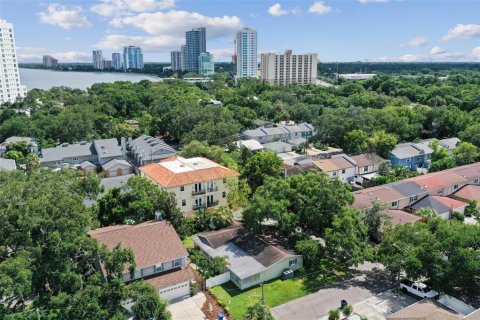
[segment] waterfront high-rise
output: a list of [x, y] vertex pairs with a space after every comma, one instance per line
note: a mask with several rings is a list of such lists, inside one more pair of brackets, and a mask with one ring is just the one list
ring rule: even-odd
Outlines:
[[187, 54], [186, 49], [186, 45], [181, 45], [181, 60], [180, 62], [181, 64], [180, 68], [182, 71], [186, 70], [186, 58]]
[[140, 69], [140, 70], [144, 68], [143, 58], [143, 54], [140, 47], [132, 46], [126, 46], [128, 47], [124, 47], [123, 58], [123, 67], [125, 70], [132, 69]]
[[21, 85], [15, 44], [15, 40], [13, 28], [13, 25], [5, 20], [0, 19], [0, 46], [2, 50], [2, 54], [0, 58], [0, 103], [7, 102], [15, 102], [18, 97], [25, 97], [27, 91], [26, 87]]
[[93, 50], [92, 53], [93, 65], [94, 69], [99, 70], [103, 70], [104, 66], [103, 61], [103, 57], [102, 50]]
[[181, 62], [182, 58], [181, 51], [171, 51], [171, 70], [174, 71], [182, 70], [181, 67]]
[[42, 61], [43, 59], [43, 66], [47, 68], [58, 68], [58, 60], [49, 55], [44, 55]]
[[204, 76], [209, 76], [214, 74], [214, 56], [208, 52], [204, 52], [199, 55], [198, 60], [199, 70], [199, 74], [203, 75]]
[[235, 55], [236, 77], [257, 77], [258, 62], [257, 45], [257, 31], [252, 28], [243, 28], [237, 32], [235, 40]]
[[112, 56], [112, 68], [116, 69], [114, 70], [119, 70], [123, 68], [122, 58], [120, 53], [113, 53]]
[[273, 84], [285, 85], [290, 83], [307, 84], [316, 83], [317, 71], [317, 54], [311, 53], [307, 54], [293, 55], [291, 50], [286, 50], [283, 55], [278, 55], [274, 53], [261, 53], [261, 79], [269, 82]]
[[206, 52], [206, 29], [203, 27], [199, 28], [196, 28], [186, 32], [186, 60], [185, 58], [186, 66], [186, 70], [192, 72], [199, 73], [199, 58], [200, 54]]

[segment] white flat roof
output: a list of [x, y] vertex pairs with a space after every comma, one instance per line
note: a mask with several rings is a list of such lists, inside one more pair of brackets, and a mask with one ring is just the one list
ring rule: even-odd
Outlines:
[[211, 168], [219, 166], [217, 164], [207, 159], [199, 157], [192, 158], [186, 159], [178, 156], [175, 160], [162, 162], [160, 164], [169, 170], [174, 173], [178, 173], [189, 172], [198, 170]]

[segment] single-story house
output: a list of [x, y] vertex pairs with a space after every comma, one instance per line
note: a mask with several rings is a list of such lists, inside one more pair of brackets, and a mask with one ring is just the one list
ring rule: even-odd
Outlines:
[[466, 185], [450, 196], [453, 198], [460, 201], [467, 203], [472, 200], [477, 201], [477, 206], [479, 206], [480, 208], [480, 185]]
[[277, 153], [282, 153], [291, 152], [293, 146], [290, 144], [285, 142], [279, 141], [274, 141], [276, 142], [271, 142], [263, 144], [264, 149], [270, 150]]
[[79, 169], [81, 169], [85, 175], [89, 172], [95, 172], [97, 168], [97, 166], [91, 162], [86, 160], [79, 164]]
[[467, 205], [466, 203], [453, 199], [447, 197], [439, 196], [435, 196], [429, 195], [420, 200], [413, 205], [411, 207], [414, 213], [419, 209], [428, 208], [435, 210], [440, 217], [447, 220], [451, 218], [451, 214], [456, 211], [457, 212], [464, 213], [465, 208]]
[[[111, 250], [120, 245], [125, 248], [130, 248], [133, 252], [135, 257], [136, 267], [132, 278], [129, 270], [125, 270], [123, 274], [123, 279], [126, 283], [141, 279], [154, 287], [162, 298], [169, 299], [174, 299], [190, 295], [190, 284], [194, 279], [194, 275], [188, 264], [187, 258], [188, 253], [178, 235], [172, 225], [166, 221], [150, 221], [134, 225], [121, 225], [105, 227], [90, 231], [89, 235], [97, 240]], [[104, 267], [99, 267], [106, 277]]]
[[271, 244], [264, 239], [250, 234], [239, 224], [234, 224], [229, 227], [220, 230], [201, 233], [192, 238], [198, 246], [208, 257], [212, 258], [222, 256], [226, 256], [229, 262], [228, 271], [230, 274], [230, 280], [242, 290], [253, 286], [276, 278], [282, 275], [283, 271], [287, 269], [296, 270], [300, 269], [303, 265], [303, 257], [278, 245]]
[[16, 165], [16, 161], [12, 159], [6, 159], [0, 158], [0, 171], [13, 171], [17, 169]]
[[118, 159], [113, 159], [108, 162], [103, 164], [102, 167], [106, 177], [112, 177], [126, 175], [134, 173], [134, 169], [132, 165], [128, 162], [125, 160], [121, 159], [117, 160]]

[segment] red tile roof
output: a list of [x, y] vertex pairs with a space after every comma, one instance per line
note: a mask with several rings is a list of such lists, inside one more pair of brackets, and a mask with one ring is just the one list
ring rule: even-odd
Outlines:
[[402, 210], [386, 210], [385, 213], [387, 215], [391, 218], [390, 222], [394, 225], [402, 225], [404, 224], [416, 222], [422, 220], [422, 217], [406, 212]]
[[131, 248], [135, 256], [135, 260], [138, 268], [148, 267], [160, 262], [166, 262], [188, 256], [188, 253], [178, 235], [173, 227], [169, 222], [163, 221], [151, 221], [135, 225], [124, 225], [105, 227], [90, 231], [89, 235], [97, 240], [102, 244], [106, 245], [110, 251], [118, 245], [120, 245], [125, 248]]
[[389, 185], [385, 185], [366, 189], [354, 192], [354, 202], [352, 205], [353, 208], [361, 209], [371, 207], [373, 202], [376, 201], [387, 202], [387, 203], [401, 199], [406, 197], [400, 193], [393, 188], [388, 186]]
[[467, 204], [463, 202], [451, 198], [440, 196], [431, 196], [433, 199], [439, 202], [445, 206], [452, 209], [456, 209], [461, 208], [467, 206]]
[[205, 158], [200, 158], [208, 163], [212, 166], [207, 168], [199, 168], [194, 170], [182, 172], [173, 172], [165, 166], [163, 164], [170, 161], [176, 161], [180, 157], [173, 157], [162, 161], [159, 163], [154, 163], [143, 166], [139, 168], [141, 172], [158, 184], [163, 187], [170, 187], [179, 186], [214, 180], [239, 176], [239, 173], [218, 164]]
[[157, 275], [144, 279], [144, 283], [145, 282], [153, 286], [154, 288], [159, 289], [168, 287], [176, 285], [176, 284], [188, 281], [194, 281], [194, 275], [190, 267], [184, 267], [169, 273], [164, 273]]
[[467, 185], [462, 188], [456, 192], [455, 191], [454, 196], [467, 200], [475, 200], [479, 202], [480, 202], [480, 185]]

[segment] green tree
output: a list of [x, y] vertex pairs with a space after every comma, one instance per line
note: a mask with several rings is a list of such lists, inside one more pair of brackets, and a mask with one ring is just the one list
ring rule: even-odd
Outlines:
[[459, 133], [459, 137], [462, 141], [469, 142], [480, 148], [480, 124], [476, 123], [465, 128], [465, 130]]
[[38, 169], [40, 166], [40, 160], [38, 156], [33, 153], [29, 153], [24, 159], [24, 161], [23, 161], [27, 170], [30, 171]]
[[453, 149], [452, 154], [452, 156], [458, 166], [474, 163], [479, 157], [480, 156], [478, 150], [478, 148], [474, 145], [468, 142], [461, 142], [457, 147]]
[[296, 242], [295, 248], [299, 254], [303, 256], [303, 263], [306, 268], [313, 268], [318, 267], [321, 257], [321, 247], [317, 240], [307, 239], [309, 240], [300, 240]]
[[262, 306], [262, 305], [260, 301], [258, 301], [248, 306], [243, 317], [243, 320], [274, 320], [274, 318], [271, 313], [267, 306]]
[[227, 181], [228, 188], [227, 199], [228, 204], [230, 208], [235, 209], [233, 208], [243, 207], [247, 206], [251, 192], [250, 187], [245, 179], [229, 178]]
[[355, 265], [355, 266], [371, 258], [371, 251], [368, 242], [368, 230], [367, 228], [361, 219], [358, 211], [351, 208], [346, 208], [341, 212], [335, 216], [332, 223], [332, 227], [327, 229], [325, 233], [326, 251], [329, 258], [345, 268]]
[[24, 158], [23, 154], [21, 152], [12, 150], [7, 152], [3, 155], [3, 158], [7, 159], [11, 159], [17, 161], [15, 162], [19, 163], [23, 162]]
[[352, 130], [346, 134], [343, 141], [344, 151], [350, 154], [358, 154], [366, 152], [368, 149], [368, 134], [362, 130]]
[[374, 152], [384, 158], [389, 158], [390, 151], [394, 149], [398, 141], [396, 136], [388, 133], [383, 130], [377, 131], [372, 134], [368, 140], [369, 150], [370, 152]]
[[388, 225], [390, 222], [390, 217], [386, 213], [387, 205], [381, 202], [374, 201], [371, 207], [365, 210], [363, 214], [363, 219], [366, 226], [368, 230], [368, 234], [371, 239], [378, 239], [381, 231], [382, 226]]
[[250, 186], [253, 192], [260, 186], [263, 184], [266, 177], [281, 177], [281, 171], [282, 161], [274, 152], [258, 152], [248, 159], [242, 172], [242, 178], [245, 178]]
[[6, 152], [12, 151], [16, 151], [20, 152], [25, 158], [30, 152], [31, 144], [30, 144], [25, 141], [18, 141], [10, 143], [9, 143], [6, 148]]
[[137, 319], [149, 319], [153, 318], [165, 320], [173, 319], [171, 313], [167, 310], [168, 302], [160, 298], [158, 294], [154, 288], [140, 281], [141, 282], [135, 282], [129, 285], [129, 296], [132, 300], [133, 304], [132, 309], [133, 313]]

